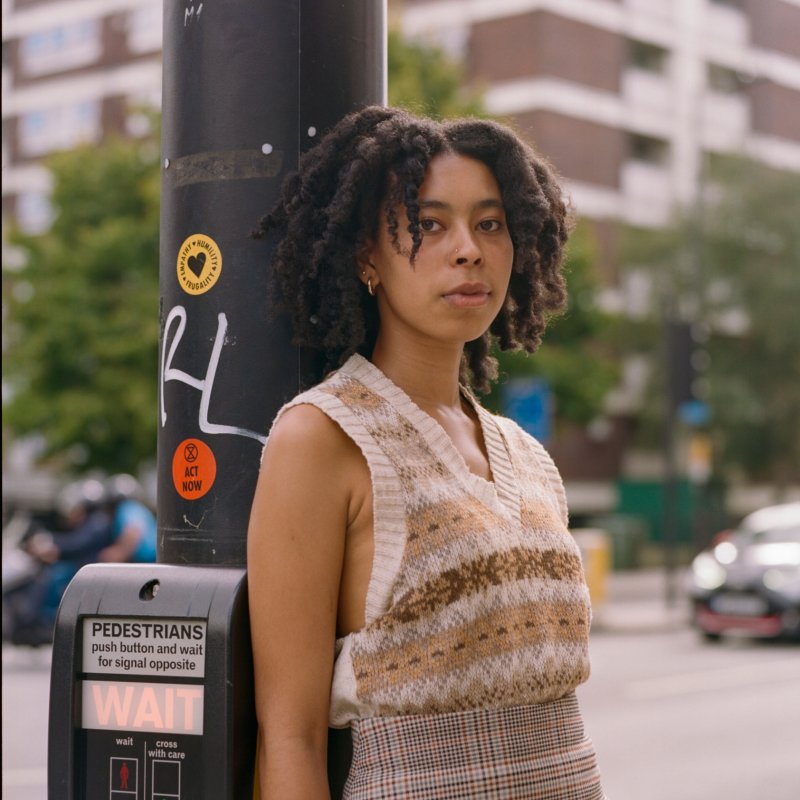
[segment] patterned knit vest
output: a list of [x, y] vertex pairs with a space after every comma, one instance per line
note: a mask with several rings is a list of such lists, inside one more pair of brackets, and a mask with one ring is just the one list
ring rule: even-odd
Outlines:
[[489, 482], [471, 472], [444, 429], [366, 359], [357, 355], [320, 384], [286, 405], [313, 404], [333, 419], [360, 448], [369, 466], [373, 488], [374, 558], [367, 597], [365, 627], [337, 641], [329, 724], [340, 728], [356, 718], [435, 713], [536, 704], [562, 697], [588, 678], [589, 601], [578, 548], [568, 531], [564, 489], [553, 462], [540, 444], [510, 420], [490, 415], [465, 391], [479, 418], [494, 481]]

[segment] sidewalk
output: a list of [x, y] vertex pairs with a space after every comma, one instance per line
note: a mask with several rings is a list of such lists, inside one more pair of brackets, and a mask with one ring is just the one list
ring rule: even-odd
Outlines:
[[679, 629], [688, 626], [690, 618], [690, 606], [684, 589], [686, 568], [677, 568], [673, 577], [675, 601], [670, 607], [666, 601], [667, 581], [664, 569], [645, 569], [608, 572], [606, 580], [606, 598], [594, 603], [592, 629], [596, 633], [655, 633]]

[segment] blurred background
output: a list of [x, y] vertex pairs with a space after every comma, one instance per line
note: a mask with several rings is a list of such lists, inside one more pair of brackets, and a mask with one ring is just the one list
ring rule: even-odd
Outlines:
[[[800, 0], [390, 0], [389, 103], [436, 116], [476, 114], [498, 118], [517, 128], [560, 172], [578, 218], [568, 257], [569, 308], [552, 323], [536, 357], [500, 354], [502, 381], [486, 403], [516, 418], [545, 443], [564, 476], [572, 517], [584, 550], [596, 606], [595, 679], [587, 686], [587, 715], [615, 800], [664, 797], [745, 799], [771, 784], [773, 800], [796, 796], [800, 770], [783, 757], [800, 744], [798, 712], [790, 726], [784, 701], [791, 687], [797, 699], [797, 650], [737, 636], [709, 650], [693, 632], [692, 559], [704, 549], [711, 554], [747, 514], [800, 495]], [[159, 128], [162, 8], [161, 0], [3, 0], [2, 126], [3, 551], [41, 558], [45, 547], [77, 528], [65, 512], [67, 500], [93, 480], [107, 489], [85, 511], [107, 510], [109, 479], [123, 474], [137, 479], [128, 499], [154, 507], [158, 317]], [[20, 751], [3, 751], [3, 775], [12, 798], [43, 797], [42, 728], [39, 722]], [[32, 681], [30, 692], [46, 692], [46, 654], [3, 647], [4, 680]], [[682, 777], [663, 761], [677, 744], [688, 770]], [[202, 4], [184, 0], [166, 5], [179, 15], [200, 14]], [[730, 617], [767, 617], [738, 598]], [[57, 537], [30, 548], [19, 544], [38, 533]], [[800, 569], [791, 549], [783, 566]]]

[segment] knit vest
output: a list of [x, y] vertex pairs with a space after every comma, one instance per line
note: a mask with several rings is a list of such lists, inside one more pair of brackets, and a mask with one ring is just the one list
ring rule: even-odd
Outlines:
[[465, 389], [462, 394], [474, 407], [483, 433], [493, 482], [473, 474], [443, 428], [365, 358], [355, 355], [321, 384], [297, 397], [280, 411], [298, 404], [312, 404], [334, 420], [359, 447], [369, 467], [373, 489], [374, 557], [366, 602], [365, 627], [337, 640], [329, 724], [344, 728], [355, 718], [435, 713], [536, 704], [560, 698], [587, 679], [590, 606], [579, 551], [567, 528], [566, 500], [560, 477], [545, 448], [513, 422], [486, 412]]

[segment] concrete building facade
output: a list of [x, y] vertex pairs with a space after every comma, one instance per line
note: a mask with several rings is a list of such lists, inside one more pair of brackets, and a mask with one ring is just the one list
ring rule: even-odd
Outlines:
[[49, 191], [51, 178], [40, 162], [47, 154], [83, 143], [97, 143], [107, 134], [142, 135], [148, 123], [138, 108], [160, 106], [161, 80], [162, 7], [161, 0], [3, 0], [2, 128], [3, 220], [13, 218], [25, 232], [39, 232], [50, 223]]
[[[665, 224], [676, 205], [691, 202], [697, 192], [705, 159], [711, 154], [741, 152], [777, 168], [800, 172], [800, 0], [390, 0], [391, 20], [407, 37], [435, 44], [465, 64], [470, 82], [483, 90], [487, 110], [510, 120], [552, 161], [563, 177], [578, 214], [595, 222], [609, 281], [613, 286], [614, 241], [619, 222], [648, 227]], [[49, 175], [41, 161], [47, 154], [85, 142], [97, 142], [110, 133], [136, 136], [146, 132], [147, 120], [137, 109], [144, 105], [159, 106], [161, 88], [162, 0], [3, 0], [2, 128], [3, 220], [14, 219], [25, 232], [43, 231], [50, 224]], [[583, 501], [586, 508], [609, 508], [614, 502], [608, 477], [618, 474], [626, 437], [625, 427], [609, 427], [594, 438], [583, 431], [558, 443], [557, 459], [572, 487], [587, 480], [586, 491], [601, 492]], [[626, 378], [612, 410], [622, 418], [645, 372], [626, 367]], [[184, 21], [202, 13], [202, 2], [183, 0], [165, 5]], [[619, 306], [631, 311], [633, 300], [646, 292], [617, 287]]]
[[483, 88], [489, 112], [510, 118], [557, 167], [566, 180], [578, 213], [589, 218], [619, 220], [644, 227], [665, 224], [675, 204], [693, 200], [703, 160], [708, 154], [742, 152], [779, 169], [800, 171], [800, 0], [470, 0], [405, 0], [402, 5], [402, 28], [408, 36], [435, 43], [466, 63], [471, 81]]
[[[800, 171], [800, 0], [436, 0], [405, 0], [394, 5], [395, 17], [407, 37], [435, 44], [465, 64], [470, 82], [482, 90], [488, 111], [513, 123], [559, 170], [578, 215], [593, 222], [599, 246], [598, 269], [606, 287], [601, 296], [608, 308], [629, 314], [650, 314], [655, 300], [652, 282], [647, 272], [619, 271], [618, 246], [620, 223], [653, 228], [666, 224], [676, 209], [695, 200], [708, 161], [716, 154], [742, 153], [780, 170]], [[586, 429], [563, 430], [549, 448], [566, 480], [572, 512], [615, 508], [618, 503], [614, 481], [621, 476], [659, 483], [665, 470], [662, 454], [631, 450], [630, 423], [641, 406], [652, 364], [647, 357], [628, 358], [620, 385], [607, 399], [604, 419]]]
[[[675, 203], [692, 200], [705, 153], [741, 151], [781, 169], [800, 171], [800, 0], [432, 0], [392, 0], [394, 19], [408, 36], [435, 43], [466, 64], [470, 81], [484, 89], [488, 111], [511, 119], [559, 169], [581, 216], [618, 220], [645, 226], [664, 224]], [[3, 217], [13, 216], [26, 230], [42, 229], [48, 223], [48, 175], [38, 162], [51, 151], [98, 140], [109, 132], [137, 135], [145, 125], [136, 107], [160, 104], [162, 4], [159, 0], [3, 0]], [[170, 5], [181, 15], [200, 13], [201, 4], [187, 0]]]

